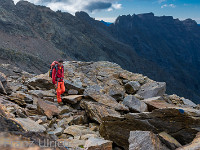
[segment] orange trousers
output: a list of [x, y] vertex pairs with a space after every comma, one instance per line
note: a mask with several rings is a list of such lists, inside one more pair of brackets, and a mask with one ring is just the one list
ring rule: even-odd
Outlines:
[[60, 82], [57, 82], [57, 90], [56, 88], [57, 96], [57, 101], [58, 103], [62, 102], [61, 95], [62, 94], [65, 92], [65, 88], [64, 81]]

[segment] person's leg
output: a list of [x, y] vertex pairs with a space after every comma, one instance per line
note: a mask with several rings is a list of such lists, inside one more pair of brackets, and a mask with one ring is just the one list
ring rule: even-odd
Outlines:
[[58, 103], [62, 102], [61, 97], [61, 85], [59, 81], [57, 85], [57, 91], [56, 89], [57, 93], [57, 101]]
[[65, 88], [64, 81], [59, 83], [61, 83], [61, 93], [62, 95], [65, 91]]

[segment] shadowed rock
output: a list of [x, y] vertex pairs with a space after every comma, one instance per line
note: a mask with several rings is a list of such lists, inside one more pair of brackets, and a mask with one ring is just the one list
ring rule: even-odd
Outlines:
[[199, 131], [193, 141], [189, 144], [184, 146], [177, 149], [175, 150], [199, 150], [200, 148], [200, 133]]
[[146, 113], [137, 113], [139, 114], [130, 113], [124, 116], [118, 117], [107, 117], [103, 118], [103, 122], [100, 126], [100, 133], [104, 138], [112, 141], [118, 145], [123, 147], [126, 148], [128, 147], [128, 136], [130, 131], [140, 130], [145, 131], [151, 131], [156, 134], [165, 131], [179, 142], [182, 144], [187, 144], [191, 142], [195, 136], [198, 131], [198, 129], [200, 125], [200, 111], [196, 110], [189, 109], [171, 108], [167, 108], [163, 109], [159, 109], [152, 111], [154, 112]]
[[160, 139], [162, 142], [163, 143], [170, 149], [175, 149], [182, 146], [178, 141], [171, 136], [165, 132], [162, 132], [158, 134]]
[[138, 91], [140, 87], [140, 83], [136, 81], [131, 81], [125, 84], [126, 93], [127, 92], [129, 94], [133, 94]]
[[6, 75], [0, 72], [0, 93], [4, 94], [8, 94], [7, 93], [5, 88], [7, 87], [7, 82]]
[[27, 85], [29, 85], [35, 88], [37, 88], [40, 87], [38, 88], [49, 90], [54, 89], [54, 86], [51, 81], [51, 78], [48, 77], [48, 74], [42, 74], [40, 75], [39, 75], [29, 79], [27, 82]]

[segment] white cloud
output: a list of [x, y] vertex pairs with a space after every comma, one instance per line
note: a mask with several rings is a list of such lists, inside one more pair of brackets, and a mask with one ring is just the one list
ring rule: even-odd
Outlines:
[[159, 2], [160, 4], [167, 1], [168, 0], [158, 0], [158, 4]]
[[111, 5], [113, 6], [112, 7], [115, 9], [121, 9], [122, 8], [122, 4], [116, 3]]
[[177, 6], [173, 4], [165, 4], [160, 7], [162, 8], [167, 8], [165, 7], [175, 8]]
[[169, 6], [166, 4], [162, 5], [161, 8], [164, 8]]
[[116, 3], [114, 3], [114, 5], [113, 3], [111, 7], [106, 10], [108, 11], [112, 11], [116, 9], [121, 9], [122, 8], [122, 4]]
[[[58, 10], [66, 11], [73, 14], [78, 11], [85, 11], [92, 12], [98, 10], [104, 10], [111, 11], [113, 10], [122, 8], [122, 4], [116, 3], [120, 0], [26, 0], [37, 5], [44, 5], [51, 8], [51, 9], [55, 11]], [[21, 0], [14, 0], [15, 4], [16, 3]]]
[[175, 8], [176, 6], [177, 5], [171, 4], [169, 4], [169, 7]]

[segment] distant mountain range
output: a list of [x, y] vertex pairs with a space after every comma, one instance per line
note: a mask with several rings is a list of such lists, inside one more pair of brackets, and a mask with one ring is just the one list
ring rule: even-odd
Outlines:
[[110, 25], [101, 21], [97, 21], [92, 18], [85, 12], [77, 12], [74, 16], [68, 13], [64, 13], [59, 11], [55, 12], [44, 6], [37, 6], [25, 1], [20, 1], [15, 6], [12, 0], [0, 0], [0, 62], [13, 64], [22, 68], [28, 71], [37, 73], [46, 72], [51, 61], [61, 58], [68, 60], [97, 61], [102, 60], [116, 62], [125, 69], [146, 75], [154, 80], [167, 82], [168, 87], [167, 92], [170, 94], [176, 93], [194, 101], [200, 103], [200, 28], [195, 21], [189, 19], [182, 21], [169, 16], [157, 17], [152, 13], [142, 14], [137, 15], [119, 16], [114, 23]]
[[101, 22], [107, 26], [109, 26], [113, 23], [103, 21], [102, 19]]

